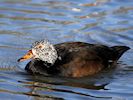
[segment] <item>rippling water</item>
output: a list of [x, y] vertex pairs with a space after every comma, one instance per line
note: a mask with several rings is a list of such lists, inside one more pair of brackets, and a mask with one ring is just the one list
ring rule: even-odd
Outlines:
[[17, 63], [17, 59], [24, 54], [34, 41], [42, 39], [47, 39], [53, 43], [58, 43], [68, 41], [80, 41], [94, 43], [100, 43], [105, 44], [110, 46], [115, 45], [125, 45], [129, 46], [133, 49], [133, 1], [131, 0], [0, 0], [0, 98], [3, 100], [61, 100], [65, 99], [68, 100], [129, 100], [133, 100], [133, 50], [131, 49], [123, 55], [119, 61], [118, 67], [114, 69], [106, 70], [99, 74], [94, 76], [76, 79], [70, 78], [45, 77], [43, 76], [33, 76], [29, 75], [23, 70], [27, 62], [21, 63]]

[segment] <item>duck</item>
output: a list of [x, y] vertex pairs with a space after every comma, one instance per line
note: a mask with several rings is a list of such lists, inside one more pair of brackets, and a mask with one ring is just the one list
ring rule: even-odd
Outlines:
[[125, 52], [130, 49], [128, 46], [114, 46], [110, 47], [105, 45], [99, 44], [94, 44], [83, 42], [78, 42], [80, 41], [74, 42], [66, 42], [57, 44], [53, 44], [46, 40], [39, 40], [41, 41], [36, 41], [36, 42], [32, 44], [31, 49], [23, 56], [18, 59], [18, 62], [21, 62], [26, 60], [31, 59], [27, 64], [25, 67], [25, 70], [29, 73], [35, 75], [39, 74], [47, 76], [55, 76], [68, 77], [72, 77], [76, 78], [88, 76], [96, 74], [104, 69], [108, 68], [110, 66], [115, 66], [115, 65], [119, 59], [123, 54]]

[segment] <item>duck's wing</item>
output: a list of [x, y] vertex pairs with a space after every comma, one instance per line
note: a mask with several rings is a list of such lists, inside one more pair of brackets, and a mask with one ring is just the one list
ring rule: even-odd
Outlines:
[[[94, 74], [98, 72], [102, 69], [103, 69], [107, 62], [107, 60], [108, 59], [104, 58], [105, 54], [101, 56], [101, 51], [102, 53], [106, 51], [107, 53], [106, 47], [106, 46], [99, 45], [95, 45], [86, 43], [78, 42], [70, 42], [68, 43], [64, 43], [55, 45], [56, 51], [57, 49], [58, 54], [60, 57], [59, 61], [58, 59], [57, 61], [53, 67], [59, 69], [61, 74], [61, 76], [65, 76], [80, 77]], [[109, 54], [106, 54], [106, 55], [107, 56]]]
[[[109, 47], [102, 45], [96, 44], [92, 44], [81, 42], [67, 42], [63, 43], [54, 45], [57, 51], [59, 58], [64, 59], [62, 58], [68, 59], [66, 58], [81, 57], [83, 54], [84, 56], [84, 58], [89, 59], [97, 59], [97, 57], [98, 57], [103, 60], [105, 61], [110, 60], [115, 57], [113, 56], [116, 55], [116, 51]], [[71, 57], [72, 56], [74, 57]]]

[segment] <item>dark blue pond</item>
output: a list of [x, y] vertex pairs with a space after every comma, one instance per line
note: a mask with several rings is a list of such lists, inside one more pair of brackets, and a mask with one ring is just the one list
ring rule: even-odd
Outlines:
[[34, 41], [42, 39], [47, 39], [54, 44], [63, 42], [68, 41], [79, 41], [93, 43], [97, 43], [104, 44], [109, 46], [118, 45], [125, 45], [133, 48], [133, 0], [0, 0], [0, 99], [3, 100], [65, 100], [128, 100], [133, 100], [133, 49], [131, 49], [122, 56], [119, 61], [117, 68], [111, 68], [110, 70], [106, 70], [96, 75], [83, 78], [61, 78], [55, 77], [33, 76], [28, 74], [23, 70], [27, 62], [17, 63], [17, 59], [26, 53], [26, 52]]

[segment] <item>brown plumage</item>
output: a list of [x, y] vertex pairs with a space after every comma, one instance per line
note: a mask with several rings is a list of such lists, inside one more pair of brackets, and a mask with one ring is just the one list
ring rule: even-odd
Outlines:
[[119, 46], [109, 47], [102, 45], [85, 43], [81, 42], [67, 42], [63, 43], [54, 45], [55, 50], [57, 51], [58, 57], [54, 63], [53, 64], [46, 62], [48, 61], [43, 61], [38, 58], [36, 58], [32, 60], [27, 64], [25, 68], [29, 73], [36, 74], [51, 75], [49, 76], [55, 75], [59, 76], [72, 77], [81, 77], [95, 74], [96, 73], [97, 73], [103, 69], [108, 67], [111, 63], [112, 67], [114, 63], [116, 63], [123, 53], [129, 49], [129, 47], [125, 46]]

